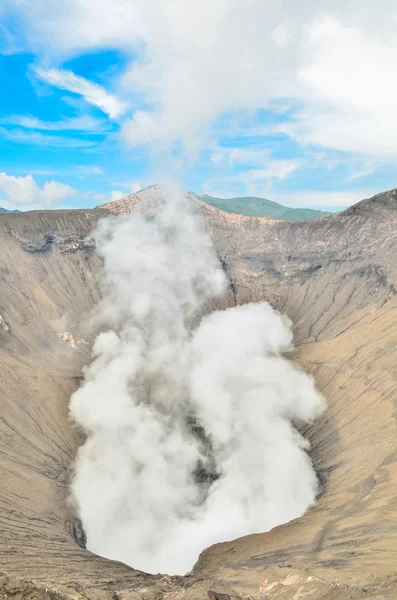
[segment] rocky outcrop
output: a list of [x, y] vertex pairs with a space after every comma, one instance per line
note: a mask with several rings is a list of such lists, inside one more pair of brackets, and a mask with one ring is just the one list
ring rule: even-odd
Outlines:
[[[67, 502], [70, 469], [81, 435], [68, 421], [68, 399], [80, 380], [82, 367], [88, 362], [93, 333], [87, 325], [87, 316], [100, 297], [101, 262], [87, 238], [101, 216], [132, 210], [136, 202], [145, 202], [145, 192], [98, 209], [79, 211], [45, 211], [0, 215], [0, 314], [8, 330], [0, 323], [1, 386], [0, 455], [0, 591], [16, 598], [127, 598], [192, 600], [211, 597], [293, 599], [397, 598], [397, 581], [394, 572], [397, 559], [396, 435], [397, 263], [397, 192], [391, 191], [360, 203], [342, 213], [311, 222], [287, 222], [227, 214], [203, 204], [214, 244], [233, 289], [230, 303], [265, 299], [294, 320], [296, 349], [290, 356], [311, 373], [330, 404], [325, 416], [305, 432], [310, 437], [315, 468], [321, 475], [325, 488], [316, 505], [304, 517], [267, 533], [250, 536], [204, 549], [193, 572], [185, 577], [151, 576], [95, 556], [84, 550], [84, 537]], [[150, 188], [148, 203], [156, 202], [157, 189]], [[84, 340], [89, 343], [73, 344], [69, 340]]]

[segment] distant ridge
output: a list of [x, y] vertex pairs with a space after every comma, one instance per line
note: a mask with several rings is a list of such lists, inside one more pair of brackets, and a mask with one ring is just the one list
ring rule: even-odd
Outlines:
[[14, 210], [10, 210], [0, 207], [0, 214], [18, 213], [22, 212], [16, 209]]
[[317, 219], [323, 217], [331, 215], [330, 212], [305, 208], [295, 208], [287, 207], [267, 199], [255, 197], [237, 197], [224, 199], [207, 195], [197, 195], [200, 200], [217, 208], [226, 212], [250, 216], [265, 217], [274, 219], [289, 220], [297, 220], [301, 221]]

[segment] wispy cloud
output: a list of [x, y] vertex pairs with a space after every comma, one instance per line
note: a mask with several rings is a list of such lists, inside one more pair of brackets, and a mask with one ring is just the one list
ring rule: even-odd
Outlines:
[[282, 180], [297, 170], [300, 165], [300, 161], [296, 159], [292, 159], [288, 160], [269, 160], [262, 169], [253, 169], [240, 173], [233, 177], [236, 181], [240, 181], [249, 184], [266, 180], [273, 179]]
[[349, 175], [348, 180], [350, 181], [354, 181], [361, 178], [371, 175], [375, 172], [382, 166], [381, 162], [370, 161], [366, 162], [357, 168]]
[[[35, 168], [29, 169], [31, 168], [23, 168], [16, 168], [12, 170], [16, 174], [21, 174], [25, 175], [27, 172], [31, 175], [46, 176], [52, 176], [60, 174], [60, 172], [54, 169], [40, 168]], [[62, 173], [65, 174], [65, 170], [63, 168]]]
[[253, 166], [264, 165], [268, 162], [271, 154], [267, 148], [255, 148], [247, 146], [245, 147], [228, 147], [218, 146], [212, 153], [211, 158], [211, 162], [217, 164], [224, 163], [228, 163], [232, 166], [238, 164]]
[[6, 125], [13, 125], [28, 129], [33, 129], [45, 131], [75, 131], [104, 134], [112, 129], [106, 121], [93, 118], [89, 115], [85, 115], [76, 117], [62, 117], [58, 120], [54, 121], [44, 121], [30, 115], [11, 115], [0, 119], [0, 123]]
[[[0, 22], [0, 53], [4, 55], [8, 55], [13, 54], [20, 52], [24, 50], [24, 45], [19, 43], [11, 32], [5, 25], [4, 23]], [[2, 14], [5, 10], [5, 6], [3, 9], [4, 2], [0, 8], [0, 17]]]
[[112, 119], [116, 119], [122, 115], [127, 109], [127, 105], [121, 101], [114, 95], [108, 93], [104, 88], [97, 84], [89, 81], [73, 73], [72, 71], [52, 68], [53, 69], [46, 69], [38, 67], [35, 71], [38, 78], [53, 86], [78, 94], [84, 97], [87, 102], [97, 107], [105, 113]]
[[[284, 180], [302, 166], [303, 162], [299, 159], [269, 159], [269, 153], [265, 151], [257, 154], [256, 159], [261, 153], [263, 160], [263, 168], [244, 169], [244, 163], [251, 151], [247, 151], [247, 156], [243, 156], [243, 152], [239, 155], [242, 165], [237, 172], [233, 165], [230, 168], [229, 161], [227, 172], [221, 171], [216, 175], [208, 178], [206, 182], [202, 182], [201, 188], [205, 194], [221, 197], [254, 196], [272, 198], [271, 193], [273, 187], [276, 183]], [[225, 160], [224, 156], [219, 160]]]
[[20, 129], [15, 129], [9, 130], [3, 127], [0, 127], [0, 137], [12, 142], [31, 145], [37, 145], [56, 148], [90, 148], [96, 145], [97, 142], [73, 138], [53, 136], [31, 131], [27, 132]]
[[103, 174], [103, 170], [99, 167], [95, 165], [76, 165], [74, 168], [76, 171], [80, 176], [93, 175], [99, 175]]

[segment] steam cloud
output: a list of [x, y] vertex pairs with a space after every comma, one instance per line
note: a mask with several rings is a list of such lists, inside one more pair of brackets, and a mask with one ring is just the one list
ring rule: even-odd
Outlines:
[[293, 421], [312, 421], [326, 406], [311, 378], [281, 356], [292, 343], [291, 323], [265, 303], [240, 306], [204, 315], [211, 299], [223, 297], [227, 283], [199, 210], [179, 193], [168, 193], [155, 210], [136, 208], [131, 215], [104, 219], [94, 235], [98, 252], [105, 262], [104, 296], [97, 317], [107, 329], [95, 339], [92, 364], [87, 368], [83, 385], [71, 398], [70, 415], [87, 433], [86, 443], [79, 450], [72, 490], [87, 536], [90, 551], [150, 572], [184, 573], [192, 568], [201, 550], [213, 543], [263, 531], [302, 515], [315, 499], [318, 483], [307, 452], [308, 442], [296, 431]]

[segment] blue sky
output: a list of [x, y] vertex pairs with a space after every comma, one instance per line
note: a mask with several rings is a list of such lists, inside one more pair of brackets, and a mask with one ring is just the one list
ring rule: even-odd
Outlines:
[[220, 0], [215, 9], [208, 0], [165, 1], [121, 0], [66, 0], [57, 8], [50, 0], [6, 0], [0, 6], [0, 205], [10, 208], [28, 209], [95, 206], [155, 183], [177, 181], [186, 189], [220, 196], [259, 195], [290, 205], [338, 210], [365, 197], [396, 186], [397, 131], [395, 86], [391, 86], [397, 55], [395, 30], [397, 21], [392, 2], [384, 1], [381, 12], [354, 0], [347, 9], [342, 1], [307, 2], [306, 11], [300, 11], [293, 1], [253, 0], [247, 5]]

